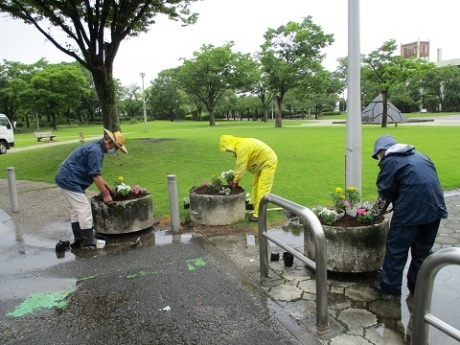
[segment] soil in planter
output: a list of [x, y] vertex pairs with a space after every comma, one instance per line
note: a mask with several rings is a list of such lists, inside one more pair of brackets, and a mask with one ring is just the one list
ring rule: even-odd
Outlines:
[[[201, 195], [223, 195], [217, 190], [211, 188], [211, 187], [204, 185], [202, 186], [196, 187], [195, 186], [193, 190], [196, 194]], [[244, 189], [242, 187], [238, 186], [234, 189], [230, 188], [231, 192], [231, 195], [243, 193], [244, 191]]]
[[[384, 217], [382, 216], [375, 217], [373, 222], [365, 223], [358, 222], [356, 217], [352, 217], [346, 214], [342, 217], [342, 218], [335, 222], [332, 226], [341, 227], [358, 227], [375, 224], [378, 224], [384, 221]], [[325, 224], [321, 222], [321, 224], [325, 225]]]

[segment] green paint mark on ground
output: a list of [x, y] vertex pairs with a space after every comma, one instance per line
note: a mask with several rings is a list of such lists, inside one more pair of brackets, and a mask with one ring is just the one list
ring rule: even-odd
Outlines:
[[59, 292], [47, 293], [38, 293], [32, 294], [23, 302], [11, 312], [6, 315], [16, 317], [21, 317], [27, 314], [33, 313], [37, 309], [43, 308], [46, 309], [58, 308], [61, 309], [67, 306], [68, 302], [64, 300], [68, 295], [71, 291], [57, 291]]
[[187, 268], [191, 271], [196, 270], [197, 267], [204, 266], [206, 265], [206, 261], [202, 258], [200, 257], [198, 258], [186, 260], [187, 264]]
[[126, 278], [129, 279], [145, 276], [151, 274], [159, 274], [163, 272], [164, 271], [160, 270], [158, 271], [150, 272], [144, 271], [140, 271], [140, 272], [127, 275]]
[[76, 281], [77, 283], [83, 281], [93, 279], [97, 276], [89, 276], [87, 277], [81, 277], [76, 279]]

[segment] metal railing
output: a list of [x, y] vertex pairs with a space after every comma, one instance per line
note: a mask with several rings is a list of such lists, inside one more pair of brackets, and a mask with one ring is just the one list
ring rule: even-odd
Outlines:
[[445, 266], [455, 264], [460, 266], [460, 248], [444, 248], [434, 253], [427, 257], [422, 265], [417, 278], [416, 288], [414, 300], [415, 307], [414, 308], [412, 334], [411, 344], [416, 345], [424, 345], [428, 343], [429, 324], [460, 342], [460, 331], [452, 326], [443, 321], [431, 314], [431, 305], [434, 281], [438, 272]]
[[[326, 240], [324, 232], [319, 220], [316, 216], [310, 209], [278, 196], [271, 194], [267, 194], [261, 201], [259, 208], [259, 220], [258, 224], [259, 234], [259, 243], [260, 273], [261, 277], [268, 277], [268, 240], [274, 243], [297, 258], [315, 271], [316, 285], [316, 326], [323, 329], [328, 327], [327, 312], [327, 268], [326, 264], [327, 258]], [[316, 253], [315, 262], [311, 260], [279, 240], [267, 233], [267, 224], [266, 220], [267, 206], [269, 202], [279, 206], [289, 211], [297, 216], [311, 227], [315, 244]]]

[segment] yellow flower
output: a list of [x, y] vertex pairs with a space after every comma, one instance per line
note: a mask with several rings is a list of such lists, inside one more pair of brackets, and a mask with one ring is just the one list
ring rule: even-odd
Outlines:
[[357, 188], [353, 186], [350, 186], [346, 189], [349, 191], [353, 191], [357, 190]]
[[123, 176], [119, 176], [118, 178], [118, 182], [119, 180], [120, 182], [124, 180]]
[[341, 187], [337, 187], [335, 191], [337, 193], [342, 193], [342, 191], [343, 191]]

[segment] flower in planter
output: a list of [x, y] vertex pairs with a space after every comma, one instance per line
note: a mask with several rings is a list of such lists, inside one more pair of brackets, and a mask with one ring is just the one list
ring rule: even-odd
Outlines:
[[184, 209], [189, 209], [190, 205], [190, 198], [188, 197], [184, 197], [183, 200]]
[[335, 223], [339, 215], [335, 210], [331, 210], [323, 206], [319, 205], [317, 207], [313, 208], [312, 209], [312, 210], [315, 214], [324, 224], [331, 225]]
[[341, 187], [337, 187], [331, 195], [333, 202], [335, 210], [338, 212], [349, 210], [355, 208], [359, 204], [360, 198], [360, 194], [357, 188], [353, 186], [349, 186], [345, 191]]
[[117, 180], [114, 184], [114, 190], [115, 194], [114, 196], [114, 200], [122, 200], [133, 199], [141, 197], [147, 194], [149, 194], [148, 193], [147, 189], [140, 187], [140, 185], [134, 185], [130, 186], [126, 184], [123, 182], [124, 180], [123, 176], [119, 176]]
[[213, 176], [208, 183], [206, 180], [201, 187], [205, 187], [204, 193], [208, 192], [211, 194], [215, 194], [228, 195], [232, 194], [232, 185], [234, 177], [234, 170], [230, 170], [222, 172], [220, 176]]
[[383, 217], [375, 212], [375, 204], [366, 201], [356, 210], [357, 214], [356, 217], [349, 217], [345, 211], [352, 205], [355, 207], [359, 198], [359, 193], [355, 187], [349, 187], [348, 191], [350, 191], [347, 198], [347, 194], [341, 188], [337, 188], [333, 195], [334, 209], [329, 209], [321, 205], [311, 208], [322, 224], [328, 225], [349, 227], [362, 226], [363, 223], [368, 224], [374, 224], [382, 221]]
[[373, 213], [372, 212], [373, 204], [371, 204], [367, 201], [363, 203], [362, 207], [361, 207], [357, 209], [357, 214], [356, 218], [358, 222], [363, 223], [371, 223], [374, 221], [375, 217]]

